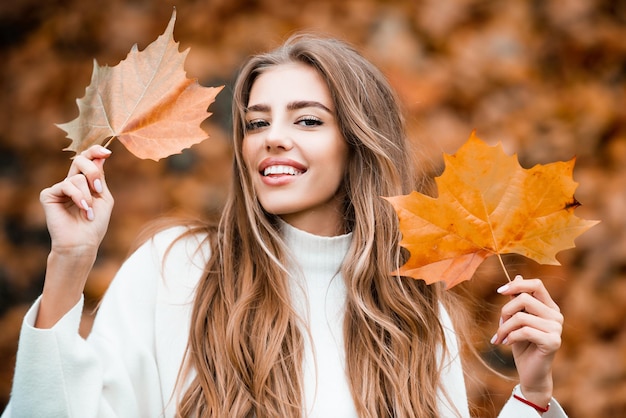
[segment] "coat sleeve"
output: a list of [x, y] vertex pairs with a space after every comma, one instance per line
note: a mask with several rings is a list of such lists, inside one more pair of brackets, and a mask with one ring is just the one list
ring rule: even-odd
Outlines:
[[462, 364], [457, 336], [450, 317], [442, 304], [440, 310], [441, 323], [443, 327], [447, 350], [444, 354], [441, 378], [441, 383], [442, 390], [439, 394], [439, 411], [441, 417], [454, 417], [469, 418], [470, 414]]
[[[158, 282], [161, 278], [162, 251], [155, 238], [142, 246], [124, 263], [105, 294], [88, 339], [83, 339], [78, 332], [83, 305], [82, 300], [50, 329], [40, 329], [33, 327], [39, 305], [38, 299], [25, 316], [21, 331], [10, 403], [3, 414], [3, 418], [28, 416], [83, 417], [162, 416], [167, 401], [161, 393], [158, 368], [155, 356], [155, 305]], [[160, 237], [162, 247], [166, 247], [174, 236], [171, 231]]]

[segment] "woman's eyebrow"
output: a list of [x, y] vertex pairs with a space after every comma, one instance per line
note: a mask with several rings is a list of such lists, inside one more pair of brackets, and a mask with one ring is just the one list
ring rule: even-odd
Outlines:
[[[301, 101], [295, 101], [288, 103], [287, 108], [289, 110], [295, 110], [312, 107], [321, 109], [331, 114], [333, 113], [328, 107], [320, 102], [316, 101], [310, 101], [305, 100]], [[254, 104], [244, 109], [244, 113], [255, 112], [269, 112], [272, 108], [266, 104]]]
[[295, 102], [290, 102], [287, 106], [288, 111], [289, 110], [296, 110], [304, 108], [312, 107], [319, 108], [327, 112], [332, 114], [333, 112], [326, 106], [322, 103], [317, 101], [293, 101]]
[[270, 111], [270, 107], [269, 105], [261, 104], [256, 104], [245, 108], [244, 111], [245, 113], [252, 112], [268, 112]]

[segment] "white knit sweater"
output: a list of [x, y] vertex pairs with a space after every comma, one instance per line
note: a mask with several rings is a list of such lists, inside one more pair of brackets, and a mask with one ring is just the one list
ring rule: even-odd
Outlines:
[[[190, 237], [178, 242], [170, 252], [163, 267], [163, 256], [170, 243], [182, 232], [182, 228], [173, 228], [158, 235], [135, 252], [122, 266], [105, 295], [89, 337], [85, 340], [79, 336], [78, 330], [83, 304], [82, 300], [50, 330], [33, 328], [40, 300], [35, 302], [25, 317], [20, 337], [11, 401], [1, 417], [169, 417], [175, 414], [176, 396], [173, 391], [186, 346], [194, 289], [203, 272], [208, 255], [205, 250], [197, 251], [202, 237]], [[310, 417], [356, 417], [344, 370], [345, 362], [342, 327], [345, 296], [346, 291], [340, 268], [352, 238], [350, 234], [336, 237], [321, 237], [312, 235], [285, 224], [282, 231], [293, 256], [291, 268], [293, 275], [292, 294], [296, 309], [308, 322], [313, 344], [308, 339], [304, 365], [306, 409], [302, 415]], [[442, 379], [455, 408], [465, 417], [469, 416], [462, 370], [450, 321], [445, 312], [441, 320], [446, 330], [450, 352]], [[509, 400], [500, 414], [501, 418], [539, 417], [535, 410], [515, 400]], [[550, 411], [542, 416], [546, 418], [566, 417], [554, 400]], [[450, 405], [441, 398], [440, 409], [443, 417], [453, 416]]]

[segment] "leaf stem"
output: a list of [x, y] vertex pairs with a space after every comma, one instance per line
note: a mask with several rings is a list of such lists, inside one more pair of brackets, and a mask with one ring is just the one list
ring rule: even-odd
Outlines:
[[505, 274], [508, 281], [511, 282], [512, 280], [509, 275], [507, 270], [504, 264], [500, 253], [498, 253], [500, 252], [496, 253], [502, 268]]
[[105, 148], [108, 148], [111, 143], [116, 137], [114, 136], [110, 137], [109, 139], [104, 145]]

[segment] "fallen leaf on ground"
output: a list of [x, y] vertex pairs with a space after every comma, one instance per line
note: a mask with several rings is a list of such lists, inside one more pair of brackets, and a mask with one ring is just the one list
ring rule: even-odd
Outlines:
[[95, 61], [91, 81], [83, 98], [77, 100], [80, 115], [70, 122], [56, 125], [67, 132], [67, 136], [73, 142], [65, 149], [79, 153], [95, 144], [106, 145], [116, 137], [131, 152], [139, 158], [158, 160], [181, 151], [208, 138], [207, 133], [199, 126], [210, 114], [207, 109], [223, 87], [205, 87], [198, 84], [197, 79], [187, 79], [184, 64], [189, 49], [179, 53], [178, 44], [173, 38], [173, 31], [176, 15], [175, 9], [165, 32], [143, 50], [139, 51], [135, 43], [127, 57], [114, 67], [100, 66]]
[[425, 280], [428, 284], [444, 280], [448, 289], [471, 278], [480, 264], [489, 256], [514, 253], [528, 257], [541, 264], [560, 265], [555, 255], [560, 251], [575, 247], [574, 238], [599, 222], [577, 218], [573, 212], [579, 205], [573, 195], [578, 184], [572, 180], [575, 159], [565, 162], [557, 162], [525, 169], [520, 166], [516, 155], [510, 157], [504, 153], [500, 144], [491, 148], [472, 133], [468, 141], [453, 155], [444, 155], [445, 169], [441, 176], [435, 179], [439, 196], [435, 198], [416, 192], [402, 196], [386, 197], [397, 213], [402, 237], [400, 245], [410, 251], [410, 259], [393, 274]]

